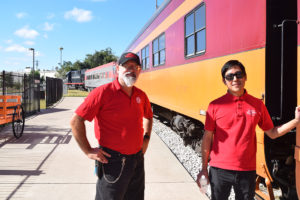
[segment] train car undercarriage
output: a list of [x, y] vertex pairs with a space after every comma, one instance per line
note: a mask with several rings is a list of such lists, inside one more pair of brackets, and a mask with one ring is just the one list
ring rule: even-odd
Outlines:
[[199, 121], [183, 115], [177, 113], [168, 109], [162, 107], [155, 104], [152, 104], [153, 112], [154, 114], [164, 118], [170, 123], [170, 127], [183, 139], [184, 143], [185, 146], [189, 146], [194, 150], [199, 153], [200, 153], [201, 149], [201, 141], [203, 136], [204, 130], [204, 125]]

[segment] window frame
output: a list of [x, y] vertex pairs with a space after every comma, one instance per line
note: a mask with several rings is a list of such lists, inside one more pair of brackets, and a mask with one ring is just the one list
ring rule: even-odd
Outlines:
[[[150, 57], [149, 52], [150, 46], [148, 43], [145, 47], [144, 45], [144, 48], [141, 49], [141, 66], [143, 71], [145, 70], [149, 70], [150, 68]], [[145, 60], [147, 61], [148, 59], [148, 63], [145, 63], [149, 65], [145, 66], [144, 65], [144, 60]], [[147, 51], [146, 50], [148, 47], [148, 57], [146, 54]], [[145, 55], [143, 58], [143, 51], [145, 51]]]
[[[199, 56], [205, 54], [207, 47], [207, 41], [206, 26], [207, 28], [206, 19], [206, 6], [204, 2], [201, 3], [201, 4], [196, 7], [186, 15], [185, 14], [184, 23], [184, 55], [186, 59], [191, 58]], [[196, 15], [195, 15], [196, 11], [202, 7], [203, 5], [204, 7], [204, 17], [205, 17], [204, 21], [205, 23], [203, 27], [202, 27], [198, 30], [196, 30]], [[204, 42], [205, 40], [205, 45], [203, 50], [197, 51], [197, 36], [201, 31], [205, 31]], [[194, 29], [193, 32], [188, 35], [186, 35], [186, 22], [187, 18], [191, 15], [193, 15], [194, 16], [193, 29]], [[191, 37], [192, 35], [194, 38], [193, 40], [194, 50], [192, 54], [187, 54], [188, 50], [187, 39]]]
[[[165, 65], [166, 61], [166, 35], [164, 31], [163, 33], [162, 33], [152, 41], [152, 66], [154, 67], [158, 67], [164, 65]], [[160, 47], [160, 40], [159, 40], [163, 35], [164, 37], [164, 46], [161, 50]], [[156, 53], [157, 55], [158, 53], [158, 63], [156, 66], [154, 61]], [[161, 52], [164, 51], [164, 61], [162, 64], [160, 57], [161, 59]], [[154, 42], [157, 41], [157, 46], [158, 44], [157, 50], [158, 51], [154, 52]]]

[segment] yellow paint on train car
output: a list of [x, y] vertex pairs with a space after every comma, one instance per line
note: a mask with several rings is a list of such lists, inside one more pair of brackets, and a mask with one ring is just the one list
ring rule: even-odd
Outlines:
[[187, 13], [193, 9], [203, 1], [201, 0], [185, 0], [182, 4], [175, 9], [169, 16], [152, 31], [150, 35], [145, 38], [136, 48], [131, 51], [136, 52], [137, 52], [148, 44], [159, 35], [166, 30], [173, 24], [177, 21], [182, 17], [186, 15], [186, 13]]
[[257, 98], [261, 98], [265, 91], [265, 48], [254, 50], [206, 60], [168, 68], [142, 73], [136, 85], [147, 93], [151, 102], [162, 106], [204, 122], [205, 116], [199, 114], [201, 110], [205, 111], [209, 103], [210, 102], [226, 93], [226, 86], [223, 84], [221, 74], [221, 69], [225, 62], [231, 59], [236, 59], [242, 62], [246, 69], [248, 75], [248, 79], [246, 83], [246, 87], [249, 93]]

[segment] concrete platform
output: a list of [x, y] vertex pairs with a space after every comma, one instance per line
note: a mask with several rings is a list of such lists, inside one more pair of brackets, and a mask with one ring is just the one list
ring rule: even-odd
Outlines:
[[[16, 199], [21, 200], [61, 200], [81, 200], [94, 199], [95, 195], [95, 184], [97, 179], [94, 173], [94, 161], [88, 159], [80, 150], [72, 135], [69, 125], [69, 121], [76, 108], [83, 100], [83, 98], [75, 97], [69, 97], [64, 99], [54, 107], [50, 109], [44, 110], [40, 113], [26, 120], [25, 125], [25, 130], [23, 136], [18, 140], [13, 137], [11, 125], [0, 128], [0, 200], [12, 200]], [[209, 199], [199, 191], [196, 184], [190, 176], [170, 151], [154, 132], [153, 134], [145, 157], [146, 173], [146, 181], [145, 200], [163, 200], [167, 199], [178, 200], [190, 200]], [[93, 137], [93, 123], [86, 123], [89, 142], [96, 146], [97, 142]]]

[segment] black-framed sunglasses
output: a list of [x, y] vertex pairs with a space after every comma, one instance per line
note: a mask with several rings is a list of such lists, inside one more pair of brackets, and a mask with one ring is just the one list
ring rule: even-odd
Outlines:
[[239, 71], [233, 74], [234, 73], [231, 73], [226, 75], [225, 78], [227, 81], [232, 81], [234, 78], [235, 75], [237, 79], [240, 79], [244, 77], [244, 73], [241, 71]]

